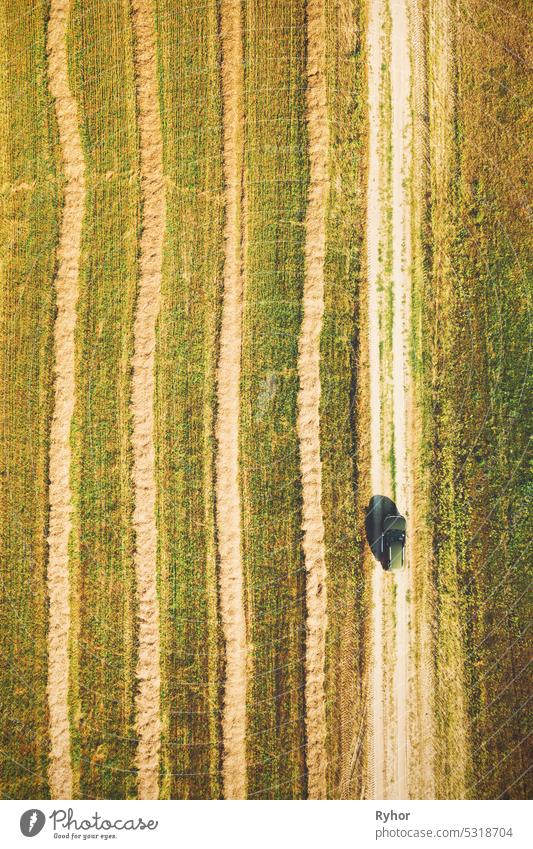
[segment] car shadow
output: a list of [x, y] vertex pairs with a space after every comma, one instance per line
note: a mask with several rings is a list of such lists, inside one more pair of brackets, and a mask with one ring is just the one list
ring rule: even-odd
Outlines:
[[394, 516], [398, 515], [398, 510], [394, 502], [386, 496], [380, 495], [372, 496], [366, 509], [365, 520], [365, 530], [367, 541], [374, 557], [380, 562], [380, 548], [379, 544], [385, 518], [389, 516]]

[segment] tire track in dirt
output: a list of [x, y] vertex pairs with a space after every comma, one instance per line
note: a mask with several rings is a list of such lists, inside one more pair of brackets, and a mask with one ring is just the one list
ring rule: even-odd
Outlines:
[[328, 175], [328, 159], [329, 137], [325, 67], [326, 26], [324, 0], [307, 0], [307, 65], [306, 116], [309, 141], [310, 177], [306, 218], [305, 275], [303, 298], [303, 317], [298, 348], [298, 369], [299, 379], [297, 431], [299, 440], [303, 498], [303, 547], [306, 571], [306, 678], [305, 687], [308, 787], [308, 796], [312, 799], [324, 799], [327, 793], [326, 776], [325, 647], [327, 620], [327, 601], [320, 445], [320, 340], [324, 307], [324, 271], [326, 232], [326, 208], [329, 188]]
[[217, 368], [216, 473], [215, 486], [221, 616], [225, 646], [225, 668], [223, 722], [223, 771], [224, 795], [226, 799], [243, 799], [246, 795], [246, 708], [247, 682], [246, 627], [243, 592], [243, 571], [241, 541], [241, 507], [239, 477], [240, 376], [242, 334], [243, 250], [244, 87], [241, 0], [222, 0], [220, 10], [222, 58], [223, 130], [223, 164], [225, 191], [224, 262], [223, 298], [219, 356]]
[[84, 161], [77, 119], [77, 106], [69, 87], [66, 35], [70, 5], [69, 0], [51, 0], [47, 35], [48, 71], [49, 88], [55, 103], [65, 180], [64, 201], [59, 231], [58, 264], [55, 281], [57, 310], [54, 329], [54, 402], [50, 436], [49, 479], [50, 514], [48, 540], [49, 554], [47, 580], [49, 597], [48, 682], [47, 686], [51, 745], [49, 773], [51, 798], [68, 799], [72, 797], [72, 774], [68, 701], [69, 673], [70, 590], [68, 546], [72, 522], [72, 495], [70, 485], [71, 454], [70, 433], [75, 400], [75, 331], [81, 237], [85, 198]]
[[[371, 0], [368, 10], [367, 50], [368, 62], [369, 156], [368, 167], [366, 240], [368, 297], [368, 348], [370, 387], [370, 428], [371, 488], [372, 494], [382, 493], [380, 356], [379, 294], [381, 218], [380, 203], [380, 157], [379, 153], [381, 60], [381, 0]], [[384, 745], [383, 666], [382, 624], [383, 620], [382, 572], [380, 564], [375, 563], [372, 579], [373, 611], [372, 615], [373, 657], [371, 684], [371, 744], [370, 767], [373, 799], [383, 799]]]
[[152, 0], [132, 0], [131, 6], [135, 41], [134, 59], [140, 148], [141, 224], [139, 267], [139, 284], [134, 327], [134, 353], [132, 365], [133, 477], [135, 501], [133, 521], [136, 542], [134, 556], [139, 621], [136, 708], [138, 795], [140, 799], [157, 799], [159, 792], [159, 762], [161, 729], [160, 706], [160, 647], [156, 557], [157, 535], [155, 512], [154, 395], [154, 353], [156, 341], [156, 322], [159, 311], [165, 218], [165, 195], [163, 174], [162, 137], [157, 86], [154, 9]]

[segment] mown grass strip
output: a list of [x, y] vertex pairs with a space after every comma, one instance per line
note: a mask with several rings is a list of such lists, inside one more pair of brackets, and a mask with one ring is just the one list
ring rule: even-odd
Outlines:
[[47, 87], [46, 32], [48, 4], [11, 0], [0, 6], [0, 481], [0, 750], [0, 793], [3, 799], [47, 798], [50, 794], [48, 775], [49, 734], [47, 696], [47, 595], [46, 582], [48, 511], [48, 454], [52, 401], [53, 324], [55, 304], [53, 281], [56, 263], [61, 194], [58, 136], [52, 100]]
[[411, 667], [417, 671], [412, 682], [412, 697], [409, 736], [409, 791], [412, 798], [434, 798], [434, 762], [435, 758], [434, 705], [434, 590], [432, 564], [431, 528], [429, 523], [431, 450], [428, 444], [429, 402], [419, 378], [422, 372], [425, 342], [422, 318], [428, 283], [425, 266], [426, 255], [424, 237], [428, 214], [426, 199], [429, 175], [428, 158], [427, 109], [428, 83], [426, 70], [427, 50], [424, 34], [423, 0], [408, 0], [411, 30], [411, 72], [413, 80], [411, 111], [413, 126], [413, 159], [410, 179], [412, 264], [411, 311], [411, 335], [408, 346], [413, 382], [410, 422], [413, 471], [413, 496], [410, 539], [411, 597]]
[[[466, 790], [466, 774], [468, 763], [464, 670], [464, 652], [460, 605], [459, 572], [459, 502], [456, 484], [457, 421], [445, 391], [434, 406], [432, 416], [435, 466], [432, 477], [432, 518], [435, 523], [434, 552], [438, 566], [435, 572], [437, 605], [436, 616], [435, 691], [436, 767], [436, 792], [439, 798], [462, 798]], [[429, 302], [435, 314], [432, 343], [432, 369], [438, 387], [444, 387], [450, 378], [448, 365], [453, 355], [450, 334], [442, 331], [451, 321], [453, 296], [450, 286], [453, 264], [452, 251], [456, 211], [454, 200], [455, 162], [454, 135], [455, 110], [454, 99], [455, 71], [453, 57], [455, 30], [453, 15], [446, 0], [438, 0], [428, 9], [429, 136], [431, 205], [432, 263], [431, 272], [432, 290]]]
[[[531, 393], [529, 353], [531, 280], [526, 271], [531, 249], [527, 178], [528, 161], [527, 102], [532, 86], [523, 69], [529, 58], [525, 5], [520, 0], [505, 10], [476, 1], [448, 9], [444, 27], [440, 4], [431, 4], [432, 35], [428, 43], [430, 95], [430, 162], [432, 169], [432, 199], [429, 224], [424, 233], [427, 281], [420, 309], [419, 383], [427, 400], [426, 436], [430, 447], [430, 497], [436, 601], [436, 795], [447, 797], [459, 795], [476, 798], [527, 797], [531, 794], [527, 776], [527, 702], [529, 642], [523, 626], [531, 617], [526, 597], [532, 574], [526, 558], [531, 481], [529, 458], [528, 404]], [[446, 28], [453, 34], [453, 60], [444, 55]], [[438, 170], [444, 161], [447, 167], [446, 180]]]
[[305, 623], [305, 575], [301, 544], [301, 487], [296, 423], [297, 381], [297, 345], [302, 316], [301, 305], [304, 275], [304, 226], [308, 172], [305, 118], [305, 8], [303, 0], [252, 0], [245, 5], [245, 113], [246, 117], [245, 180], [247, 202], [245, 283], [243, 320], [241, 465], [243, 517], [243, 544], [249, 653], [248, 718], [248, 795], [252, 798], [300, 798], [306, 795], [304, 707]]
[[320, 377], [321, 383], [320, 428], [328, 606], [328, 623], [326, 647], [326, 687], [328, 774], [328, 798], [359, 798], [363, 787], [365, 704], [365, 638], [368, 616], [368, 575], [365, 570], [362, 525], [365, 507], [370, 496], [368, 478], [368, 410], [364, 377], [364, 340], [362, 326], [366, 322], [361, 284], [365, 207], [366, 134], [365, 11], [361, 0], [327, 0], [326, 5], [326, 76], [330, 146], [329, 198], [327, 203], [324, 314], [320, 348]]
[[139, 188], [133, 64], [133, 43], [128, 4], [122, 0], [75, 0], [68, 34], [72, 87], [78, 102], [86, 169], [87, 196], [80, 265], [80, 284], [76, 341], [76, 403], [73, 434], [74, 490], [76, 509], [72, 550], [75, 609], [71, 654], [73, 669], [71, 712], [74, 735], [74, 793], [91, 798], [130, 798], [136, 795], [135, 767], [134, 684], [136, 657], [135, 616], [135, 580], [133, 558], [131, 455], [131, 363], [133, 352], [133, 321], [136, 292], [139, 215]]
[[530, 534], [528, 516], [531, 510], [530, 413], [532, 390], [530, 350], [531, 326], [531, 191], [528, 183], [530, 151], [528, 126], [532, 88], [528, 71], [532, 58], [525, 2], [517, 0], [504, 9], [475, 0], [472, 4], [460, 3], [456, 11], [456, 127], [457, 185], [455, 199], [457, 226], [453, 248], [454, 271], [451, 294], [450, 350], [464, 352], [445, 363], [450, 379], [443, 382], [442, 394], [449, 399], [458, 432], [454, 452], [457, 513], [457, 559], [465, 661], [466, 700], [471, 732], [472, 770], [468, 777], [467, 796], [530, 798], [531, 781], [525, 773], [530, 755], [527, 699], [530, 689], [531, 638], [526, 626], [531, 620], [530, 586], [533, 575], [528, 550]]
[[162, 795], [166, 798], [220, 798], [222, 793], [221, 768], [221, 734], [223, 665], [222, 638], [218, 610], [214, 509], [214, 438], [215, 374], [220, 318], [223, 254], [222, 124], [218, 3], [214, 0], [199, 4], [176, 6], [175, 0], [157, 0], [157, 21], [164, 166], [167, 196], [167, 221], [156, 356], [156, 464], [158, 488], [159, 580], [161, 627], [162, 698]]

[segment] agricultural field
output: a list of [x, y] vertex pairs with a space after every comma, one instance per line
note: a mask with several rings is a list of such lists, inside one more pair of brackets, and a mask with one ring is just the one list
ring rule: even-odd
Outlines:
[[[525, 798], [531, 793], [528, 514], [531, 492], [529, 456], [530, 256], [527, 107], [531, 94], [525, 1], [509, 0], [505, 7], [478, 0], [204, 0], [0, 0], [0, 797], [4, 799], [230, 799]], [[378, 493], [393, 498], [408, 524], [404, 570], [390, 575], [373, 559], [365, 531], [369, 499]]]

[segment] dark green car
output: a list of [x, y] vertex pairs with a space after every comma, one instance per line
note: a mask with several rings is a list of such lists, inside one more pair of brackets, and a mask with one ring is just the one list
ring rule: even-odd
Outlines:
[[365, 530], [368, 543], [374, 556], [386, 571], [395, 571], [403, 568], [404, 562], [404, 549], [406, 537], [406, 520], [400, 514], [396, 505], [392, 499], [383, 495], [373, 495], [366, 509], [365, 522]]
[[400, 515], [388, 515], [383, 522], [383, 529], [380, 541], [381, 549], [381, 553], [380, 560], [385, 570], [395, 571], [403, 568], [404, 562], [404, 551], [406, 536], [406, 521], [404, 517]]

